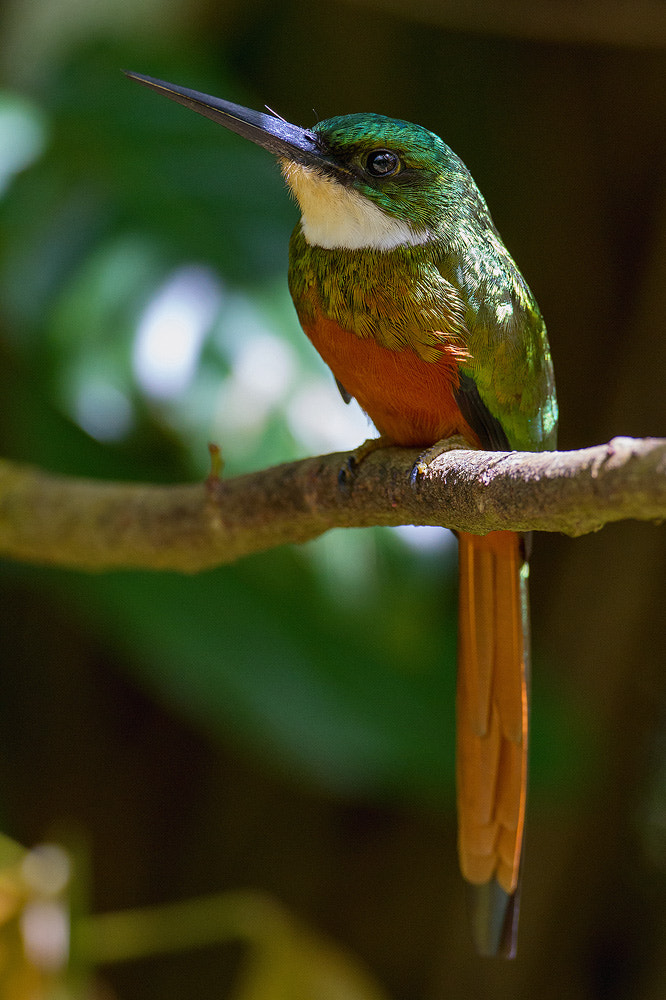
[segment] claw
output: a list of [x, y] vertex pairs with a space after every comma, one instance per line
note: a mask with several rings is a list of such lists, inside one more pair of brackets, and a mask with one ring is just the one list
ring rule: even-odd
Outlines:
[[357, 473], [360, 466], [370, 454], [377, 450], [390, 446], [393, 442], [388, 438], [381, 436], [381, 437], [368, 439], [362, 444], [348, 455], [340, 469], [338, 475], [338, 485], [341, 490], [349, 493]]
[[354, 453], [351, 453], [340, 468], [338, 474], [338, 487], [344, 492], [349, 492], [352, 484], [355, 477], [358, 464], [356, 459]]
[[409, 478], [410, 486], [415, 487], [419, 481], [424, 475], [428, 467], [429, 466], [420, 459], [412, 467]]
[[434, 461], [443, 454], [455, 450], [469, 450], [470, 446], [468, 442], [460, 435], [456, 435], [452, 437], [440, 440], [423, 452], [413, 467], [410, 474], [409, 480], [412, 487], [416, 486], [420, 480], [427, 472]]

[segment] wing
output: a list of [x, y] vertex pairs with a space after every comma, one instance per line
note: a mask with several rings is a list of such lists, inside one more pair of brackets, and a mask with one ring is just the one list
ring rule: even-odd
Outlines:
[[466, 421], [477, 434], [483, 448], [489, 450], [506, 451], [510, 450], [508, 439], [500, 421], [491, 414], [481, 397], [474, 379], [462, 372], [458, 389], [454, 391], [454, 396], [462, 414]]
[[[441, 275], [455, 286], [463, 304], [467, 346], [471, 360], [461, 365], [462, 374], [459, 403], [462, 412], [489, 447], [539, 451], [555, 448], [556, 442], [557, 408], [552, 360], [544, 322], [531, 292], [502, 242], [493, 230], [464, 246], [455, 257], [444, 256], [438, 264]], [[497, 434], [497, 422], [505, 435]]]

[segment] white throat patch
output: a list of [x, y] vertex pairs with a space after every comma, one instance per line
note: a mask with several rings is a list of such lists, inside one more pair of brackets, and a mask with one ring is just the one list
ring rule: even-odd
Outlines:
[[425, 243], [430, 237], [429, 231], [414, 229], [409, 223], [393, 218], [372, 202], [355, 190], [344, 186], [315, 169], [281, 159], [280, 165], [286, 181], [299, 202], [302, 214], [302, 230], [307, 243], [327, 249], [372, 249], [387, 251], [402, 245], [417, 245]]

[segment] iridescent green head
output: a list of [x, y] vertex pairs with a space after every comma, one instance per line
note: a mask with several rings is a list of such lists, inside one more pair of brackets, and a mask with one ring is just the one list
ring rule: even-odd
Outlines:
[[477, 202], [480, 196], [468, 170], [456, 155], [436, 134], [418, 125], [376, 114], [365, 113], [336, 117], [319, 123], [310, 130], [320, 139], [323, 155], [323, 171], [344, 185], [352, 188], [390, 216], [409, 224], [417, 230], [436, 231], [447, 207], [459, 201], [461, 193], [468, 201]]

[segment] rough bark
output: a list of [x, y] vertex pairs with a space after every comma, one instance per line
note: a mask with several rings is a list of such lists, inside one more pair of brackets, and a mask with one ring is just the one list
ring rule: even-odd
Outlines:
[[390, 447], [373, 452], [360, 466], [350, 487], [342, 488], [337, 478], [346, 456], [339, 454], [315, 457], [227, 480], [213, 476], [203, 484], [165, 486], [103, 482], [53, 475], [32, 467], [0, 461], [0, 554], [19, 560], [96, 570], [125, 567], [196, 572], [287, 543], [302, 543], [334, 527], [396, 526], [402, 524], [438, 525], [478, 533], [501, 529], [553, 531], [578, 536], [625, 518], [657, 521], [666, 517], [666, 440], [617, 438], [609, 443], [577, 451], [539, 454], [453, 451], [440, 455], [414, 486], [409, 477], [418, 452]]

